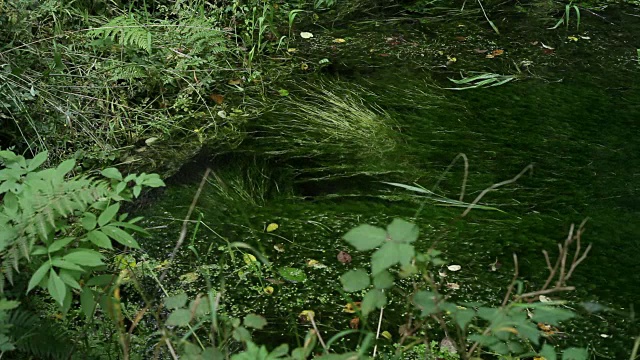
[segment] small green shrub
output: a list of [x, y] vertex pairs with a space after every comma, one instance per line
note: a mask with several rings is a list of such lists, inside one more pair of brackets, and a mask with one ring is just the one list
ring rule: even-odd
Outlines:
[[[18, 296], [23, 290], [28, 293], [37, 288], [45, 289], [64, 314], [71, 308], [73, 294], [80, 294], [82, 309], [87, 317], [91, 317], [101, 293], [96, 288], [114, 278], [110, 276], [95, 275], [96, 271], [105, 269], [105, 251], [113, 251], [113, 241], [125, 247], [140, 248], [132, 233], [144, 234], [145, 230], [135, 224], [142, 218], [129, 219], [128, 214], [119, 214], [122, 203], [139, 197], [144, 187], [157, 187], [165, 185], [157, 174], [131, 174], [125, 177], [114, 167], [101, 171], [101, 178], [85, 176], [72, 176], [75, 166], [75, 160], [65, 160], [55, 168], [39, 169], [47, 160], [48, 152], [41, 152], [31, 160], [4, 149], [0, 154], [0, 215], [0, 296]], [[1, 311], [10, 310], [16, 303], [2, 299]], [[29, 277], [20, 276], [25, 270]], [[7, 343], [6, 339], [0, 338], [0, 343]], [[4, 349], [11, 349], [8, 344]], [[0, 321], [6, 327], [6, 322]]]

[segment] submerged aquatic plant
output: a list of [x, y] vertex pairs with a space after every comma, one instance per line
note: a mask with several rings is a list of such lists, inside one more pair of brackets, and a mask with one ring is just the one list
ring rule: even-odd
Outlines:
[[[252, 142], [246, 144], [252, 152], [277, 157], [280, 161], [285, 160], [305, 159], [305, 169], [313, 168], [320, 171], [331, 170], [332, 173], [353, 174], [365, 160], [369, 163], [382, 159], [397, 146], [399, 139], [395, 128], [395, 122], [388, 114], [374, 104], [367, 103], [361, 98], [362, 89], [347, 88], [338, 83], [324, 83], [319, 86], [302, 88], [302, 91], [293, 92], [276, 105], [274, 109], [261, 118], [255, 126], [249, 130], [253, 132]], [[384, 167], [383, 160], [378, 162]], [[394, 160], [385, 164], [394, 164]]]
[[493, 87], [503, 85], [511, 81], [516, 79], [516, 75], [504, 75], [492, 73], [480, 73], [480, 74], [473, 76], [468, 77], [462, 76], [462, 79], [458, 80], [453, 79], [449, 77], [449, 80], [457, 85], [463, 85], [459, 87], [447, 88], [445, 89], [449, 90], [464, 90], [482, 88]]

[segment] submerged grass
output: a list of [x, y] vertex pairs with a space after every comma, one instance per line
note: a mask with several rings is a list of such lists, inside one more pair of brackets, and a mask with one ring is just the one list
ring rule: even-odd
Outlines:
[[[366, 168], [369, 174], [397, 169], [390, 157], [401, 142], [395, 121], [384, 111], [372, 103], [366, 104], [359, 94], [363, 89], [346, 86], [337, 82], [321, 82], [315, 86], [307, 85], [298, 91], [299, 95], [293, 95], [278, 103], [250, 129], [252, 140], [245, 146], [251, 152], [276, 158], [280, 161], [294, 161], [304, 159], [303, 173], [320, 173], [329, 172], [338, 176], [353, 176]], [[377, 165], [374, 170], [370, 167], [372, 163]]]

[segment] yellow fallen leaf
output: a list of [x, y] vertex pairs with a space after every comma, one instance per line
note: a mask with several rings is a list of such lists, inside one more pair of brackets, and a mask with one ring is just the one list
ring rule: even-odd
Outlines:
[[345, 43], [346, 41], [345, 39], [341, 38], [337, 38], [333, 40], [333, 42], [338, 43]]
[[361, 302], [356, 302], [354, 303], [347, 303], [344, 308], [343, 311], [343, 312], [350, 313], [355, 313], [357, 308], [358, 309], [360, 308]]
[[311, 321], [311, 319], [315, 317], [315, 312], [312, 310], [303, 310], [299, 315], [299, 319], [302, 321]]
[[286, 50], [290, 53], [294, 53], [297, 52], [297, 49], [295, 48], [289, 48]]
[[257, 260], [255, 256], [251, 254], [244, 254], [243, 257], [244, 262], [248, 265], [249, 265], [256, 262]]
[[269, 223], [266, 228], [266, 232], [272, 232], [278, 229], [279, 227], [279, 225], [275, 223]]
[[568, 39], [571, 41], [577, 42], [579, 39], [577, 37], [573, 36], [568, 36]]
[[392, 340], [392, 337], [391, 333], [387, 331], [383, 331], [381, 334], [381, 336], [389, 340]]
[[274, 291], [274, 288], [271, 286], [266, 286], [263, 290], [265, 294], [270, 295], [272, 295]]

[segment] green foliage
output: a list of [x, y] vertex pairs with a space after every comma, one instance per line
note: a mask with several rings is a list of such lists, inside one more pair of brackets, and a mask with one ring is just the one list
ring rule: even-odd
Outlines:
[[117, 40], [119, 44], [126, 47], [130, 46], [144, 50], [151, 54], [152, 48], [152, 34], [131, 15], [124, 15], [116, 17], [100, 28], [94, 29], [88, 32], [88, 36], [111, 39], [113, 41]]
[[[131, 233], [145, 233], [144, 229], [135, 224], [140, 218], [129, 219], [127, 214], [119, 214], [121, 202], [132, 200], [140, 195], [143, 187], [157, 187], [165, 185], [156, 174], [131, 174], [125, 177], [115, 168], [104, 169], [101, 173], [103, 179], [84, 176], [71, 176], [75, 166], [75, 160], [65, 160], [55, 168], [39, 169], [47, 160], [48, 154], [44, 152], [37, 155], [31, 160], [7, 150], [0, 152], [0, 195], [2, 200], [0, 207], [0, 259], [3, 268], [0, 294], [5, 294], [7, 280], [14, 288], [23, 289], [28, 293], [39, 287], [45, 289], [63, 312], [70, 310], [74, 291], [81, 293], [81, 305], [88, 318], [96, 305], [91, 287], [100, 283], [92, 273], [105, 267], [103, 251], [113, 249], [112, 241], [133, 248], [140, 248]], [[46, 344], [36, 345], [32, 342], [16, 339], [17, 349], [36, 354], [43, 349]], [[27, 328], [34, 322], [14, 312], [16, 324]], [[31, 275], [26, 285], [22, 276], [18, 283], [15, 274], [26, 267]], [[0, 324], [6, 324], [6, 314], [2, 309], [5, 319]], [[13, 335], [25, 333], [17, 330]]]
[[[414, 279], [414, 291], [410, 298], [418, 319], [422, 319], [425, 325], [430, 321], [440, 320], [435, 326], [450, 323], [462, 337], [460, 344], [466, 344], [467, 339], [475, 344], [468, 353], [466, 347], [458, 348], [458, 352], [465, 353], [465, 359], [481, 349], [506, 357], [519, 357], [529, 355], [531, 346], [540, 346], [543, 335], [538, 323], [555, 325], [576, 315], [573, 311], [558, 307], [556, 303], [550, 302], [524, 303], [520, 297], [513, 301], [506, 301], [502, 306], [496, 307], [477, 305], [472, 306], [450, 302], [430, 277], [430, 273], [433, 267], [442, 264], [437, 252], [418, 253], [412, 244], [418, 239], [419, 233], [416, 225], [401, 219], [395, 219], [384, 229], [369, 225], [361, 225], [345, 234], [344, 239], [359, 250], [371, 250], [378, 248], [371, 256], [372, 281], [364, 269], [349, 270], [340, 279], [345, 291], [352, 292], [367, 289], [373, 282], [374, 287], [365, 294], [361, 304], [363, 317], [375, 310], [383, 308], [387, 300], [383, 290], [392, 286], [395, 278], [389, 271], [395, 272], [399, 264], [401, 276]], [[566, 358], [585, 359], [588, 355], [585, 349], [568, 349], [563, 353]], [[549, 355], [551, 351], [546, 345], [541, 350]], [[422, 274], [418, 278], [411, 274]], [[428, 280], [422, 282], [420, 278]]]

